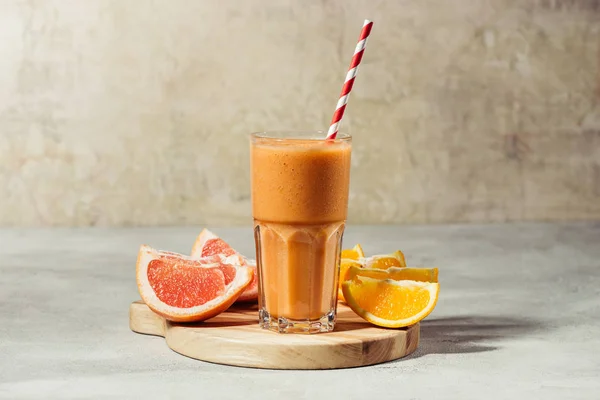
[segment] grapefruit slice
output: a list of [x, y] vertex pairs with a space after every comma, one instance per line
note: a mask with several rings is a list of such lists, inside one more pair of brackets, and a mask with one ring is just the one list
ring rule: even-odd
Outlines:
[[213, 317], [224, 311], [232, 305], [251, 282], [254, 274], [251, 268], [237, 264], [237, 257], [222, 257], [217, 255], [196, 259], [176, 253], [157, 250], [143, 244], [139, 250], [136, 268], [136, 279], [139, 292], [144, 302], [156, 313], [171, 321], [181, 322], [202, 321]]
[[213, 256], [227, 257], [231, 260], [237, 260], [238, 265], [246, 266], [252, 269], [254, 273], [253, 280], [237, 300], [237, 302], [253, 302], [258, 300], [258, 282], [256, 261], [248, 259], [237, 252], [227, 243], [222, 239], [207, 229], [203, 229], [197, 238], [192, 248], [191, 257], [195, 259], [201, 259]]
[[192, 249], [192, 257], [200, 258], [202, 257], [222, 254], [226, 256], [230, 256], [238, 253], [229, 245], [229, 244], [207, 229], [203, 229], [197, 238]]

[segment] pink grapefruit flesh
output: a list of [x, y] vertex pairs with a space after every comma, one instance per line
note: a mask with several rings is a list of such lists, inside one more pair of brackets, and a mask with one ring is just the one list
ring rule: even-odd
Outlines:
[[204, 258], [218, 255], [226, 257], [237, 255], [239, 260], [239, 264], [251, 268], [254, 273], [252, 281], [242, 294], [237, 300], [237, 302], [256, 302], [258, 298], [258, 280], [256, 263], [252, 260], [247, 259], [234, 250], [229, 244], [212, 232], [204, 228], [197, 238], [192, 249], [192, 258]]

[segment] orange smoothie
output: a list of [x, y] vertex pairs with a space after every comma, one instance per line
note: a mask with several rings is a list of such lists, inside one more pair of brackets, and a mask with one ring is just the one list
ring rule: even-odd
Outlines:
[[[262, 137], [258, 134], [252, 137], [251, 156], [252, 208], [255, 224], [255, 236], [259, 269], [259, 307], [261, 311], [261, 323], [267, 325], [273, 321], [291, 328], [307, 323], [307, 330], [324, 331], [332, 330], [335, 318], [337, 286], [341, 241], [347, 216], [351, 147], [350, 137], [327, 142], [315, 135], [315, 139]], [[320, 320], [325, 326], [320, 326]]]

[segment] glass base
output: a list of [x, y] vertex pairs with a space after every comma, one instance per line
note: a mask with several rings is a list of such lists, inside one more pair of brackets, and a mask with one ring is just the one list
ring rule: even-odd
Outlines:
[[332, 310], [320, 318], [315, 320], [294, 320], [281, 317], [277, 318], [270, 315], [266, 309], [262, 308], [259, 311], [259, 326], [263, 329], [265, 329], [280, 333], [302, 333], [309, 334], [330, 332], [334, 330], [335, 322], [335, 311]]

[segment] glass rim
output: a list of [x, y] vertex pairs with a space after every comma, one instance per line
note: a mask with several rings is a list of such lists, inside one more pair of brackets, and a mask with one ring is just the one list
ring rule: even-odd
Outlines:
[[[252, 139], [280, 140], [283, 141], [289, 140], [322, 141], [326, 140], [327, 132], [322, 130], [269, 130], [249, 133]], [[351, 141], [352, 137], [351, 135], [343, 132], [338, 132], [337, 137], [331, 141], [336, 142], [347, 142]]]

